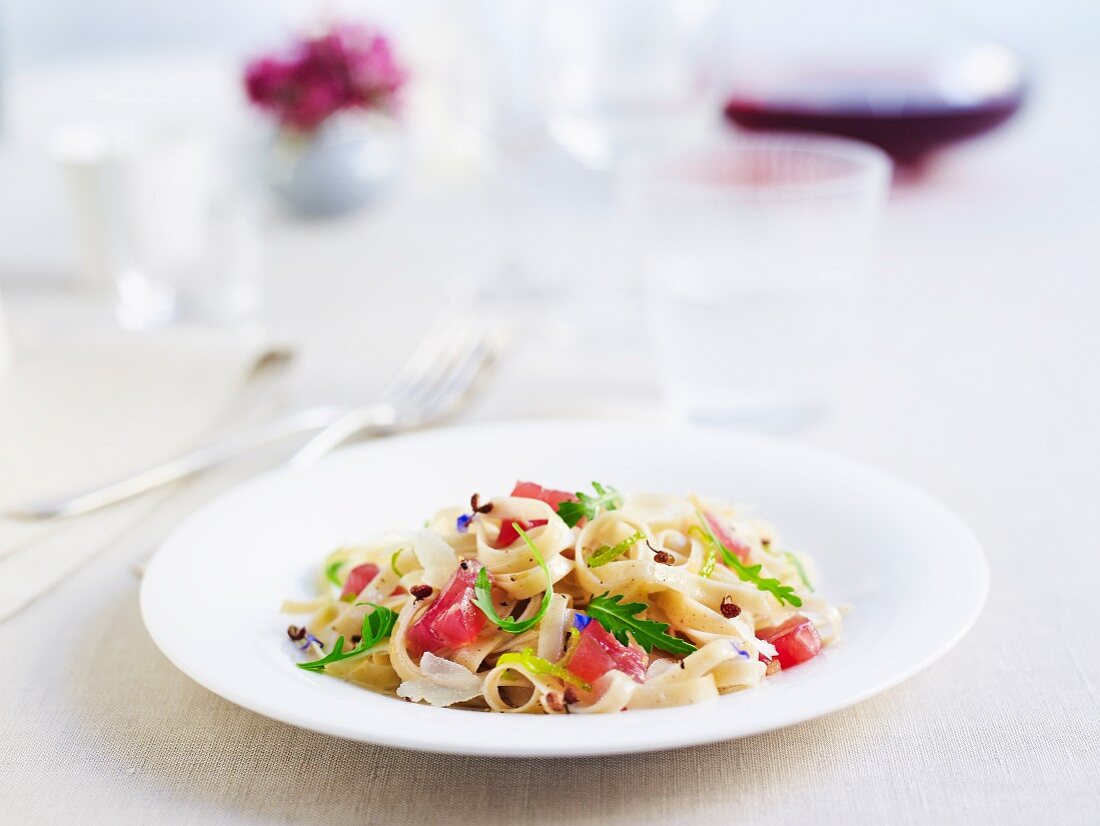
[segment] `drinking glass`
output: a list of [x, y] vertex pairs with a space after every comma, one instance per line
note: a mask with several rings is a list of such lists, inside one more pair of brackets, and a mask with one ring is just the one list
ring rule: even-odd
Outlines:
[[140, 128], [125, 124], [79, 126], [62, 135], [55, 150], [67, 176], [79, 239], [84, 280], [94, 286], [113, 287], [117, 300], [116, 313], [123, 327], [141, 329], [175, 321], [206, 323], [235, 323], [248, 320], [259, 307], [260, 239], [258, 190], [243, 143], [182, 126]]
[[714, 90], [719, 4], [716, 0], [556, 0], [546, 3], [542, 63], [549, 130], [556, 141], [582, 161], [597, 168], [609, 167], [627, 151], [662, 143], [707, 122], [715, 111]]
[[779, 430], [795, 427], [821, 410], [837, 372], [851, 353], [859, 323], [859, 283], [890, 177], [891, 163], [879, 149], [843, 139], [765, 136], [635, 157], [622, 171], [634, 270], [641, 278], [665, 398], [673, 411], [696, 422], [741, 424], [760, 429]]
[[933, 152], [951, 143], [986, 133], [1009, 119], [1025, 104], [1030, 74], [1024, 57], [976, 32], [962, 20], [966, 4], [914, 3], [909, 0], [831, 0], [827, 5], [813, 0], [794, 0], [782, 3], [736, 3], [729, 12], [735, 43], [730, 50], [730, 86], [725, 104], [726, 117], [743, 128], [835, 134], [875, 143], [913, 171]]

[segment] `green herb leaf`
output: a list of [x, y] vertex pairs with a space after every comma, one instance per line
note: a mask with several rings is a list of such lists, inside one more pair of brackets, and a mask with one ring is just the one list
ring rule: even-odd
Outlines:
[[599, 567], [614, 560], [631, 549], [633, 545], [645, 539], [644, 531], [638, 530], [629, 537], [612, 546], [605, 545], [596, 550], [586, 561], [589, 568]]
[[711, 542], [709, 536], [701, 529], [697, 526], [692, 526], [689, 530], [689, 534], [699, 538], [703, 543], [705, 551], [704, 559], [699, 571], [699, 576], [706, 578], [712, 577], [717, 561], [717, 548], [715, 543]]
[[399, 556], [404, 549], [399, 547], [392, 555], [390, 561], [391, 568], [395, 575], [400, 578], [404, 575], [398, 570], [396, 563]]
[[610, 596], [607, 592], [592, 599], [585, 610], [589, 616], [597, 621], [623, 645], [629, 644], [628, 632], [649, 654], [654, 647], [673, 654], [689, 654], [697, 650], [693, 644], [668, 633], [669, 624], [652, 620], [640, 619], [635, 616], [648, 608], [644, 603], [634, 603], [622, 604], [623, 595]]
[[302, 669], [316, 671], [323, 671], [326, 665], [363, 654], [390, 636], [398, 615], [390, 609], [373, 603], [365, 602], [356, 605], [369, 605], [375, 609], [364, 616], [361, 635], [362, 639], [357, 647], [349, 651], [343, 651], [344, 637], [340, 635], [335, 642], [331, 651], [324, 657], [318, 660], [296, 664]]
[[806, 573], [801, 560], [794, 553], [787, 551], [782, 551], [783, 555], [790, 561], [795, 568], [803, 584], [811, 593], [815, 591]]
[[343, 588], [343, 582], [339, 579], [338, 574], [341, 567], [345, 564], [345, 560], [339, 560], [328, 565], [325, 569], [325, 577], [334, 585], [339, 588]]
[[552, 676], [574, 685], [586, 691], [592, 689], [589, 684], [560, 665], [535, 655], [534, 650], [528, 647], [523, 649], [522, 653], [509, 652], [502, 655], [497, 660], [497, 665], [521, 665], [531, 673]]
[[742, 581], [755, 585], [759, 590], [770, 593], [781, 603], [786, 602], [795, 607], [802, 607], [802, 601], [791, 586], [783, 585], [778, 579], [762, 577], [760, 573], [763, 565], [759, 564], [751, 566], [746, 565], [734, 554], [714, 535], [702, 514], [697, 511], [696, 513], [705, 535], [705, 542], [712, 545], [720, 552], [725, 563]]
[[556, 509], [559, 516], [570, 527], [574, 527], [582, 518], [594, 519], [601, 510], [616, 510], [622, 506], [622, 498], [616, 489], [610, 487], [606, 488], [596, 481], [591, 484], [596, 493], [594, 496], [583, 492], [576, 492], [578, 501], [562, 501]]
[[526, 533], [517, 523], [513, 523], [513, 527], [525, 542], [532, 553], [536, 562], [546, 577], [547, 585], [540, 608], [535, 615], [525, 620], [518, 621], [510, 617], [502, 618], [498, 615], [492, 598], [491, 585], [487, 569], [482, 566], [475, 582], [475, 597], [473, 602], [487, 617], [492, 622], [506, 632], [519, 634], [533, 627], [542, 619], [549, 607], [553, 594], [551, 576], [548, 568], [537, 547]]

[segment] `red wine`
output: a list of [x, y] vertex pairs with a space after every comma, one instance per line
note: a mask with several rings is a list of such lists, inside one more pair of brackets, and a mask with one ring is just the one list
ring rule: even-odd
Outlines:
[[879, 146], [901, 163], [913, 163], [945, 145], [986, 133], [1002, 124], [1018, 111], [1024, 101], [1025, 91], [1022, 83], [996, 96], [959, 102], [947, 100], [933, 89], [885, 88], [876, 82], [873, 94], [863, 94], [849, 80], [832, 88], [823, 85], [818, 75], [810, 93], [800, 95], [789, 88], [780, 96], [737, 91], [726, 104], [725, 115], [731, 122], [751, 130], [801, 131], [834, 134], [862, 140]]

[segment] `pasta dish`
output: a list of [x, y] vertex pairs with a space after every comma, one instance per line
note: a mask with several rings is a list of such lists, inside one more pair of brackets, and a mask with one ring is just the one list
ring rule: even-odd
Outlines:
[[441, 509], [418, 530], [384, 535], [363, 545], [339, 548], [329, 555], [318, 572], [319, 597], [284, 604], [284, 611], [311, 615], [305, 625], [288, 627], [302, 670], [337, 677], [375, 691], [434, 706], [525, 713], [601, 713], [689, 704], [760, 684], [764, 678], [809, 660], [840, 636], [841, 612], [816, 594], [811, 559], [783, 545], [771, 527], [739, 507], [698, 495], [626, 494], [594, 482], [590, 492], [569, 493], [519, 481], [509, 495], [484, 500], [475, 493], [468, 508]]

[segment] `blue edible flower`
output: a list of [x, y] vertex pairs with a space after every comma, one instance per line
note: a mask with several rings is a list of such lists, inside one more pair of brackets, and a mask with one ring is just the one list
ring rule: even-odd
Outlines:
[[471, 522], [474, 515], [470, 514], [462, 514], [456, 518], [456, 530], [460, 533], [467, 533]]
[[588, 625], [592, 621], [590, 617], [582, 613], [575, 612], [573, 616], [573, 626], [579, 631], [583, 631]]
[[730, 644], [736, 652], [746, 659], [751, 659], [750, 654], [746, 651], [740, 648], [731, 640]]
[[307, 633], [303, 642], [299, 647], [300, 650], [305, 651], [314, 643], [323, 649], [323, 643], [317, 638], [314, 635]]

